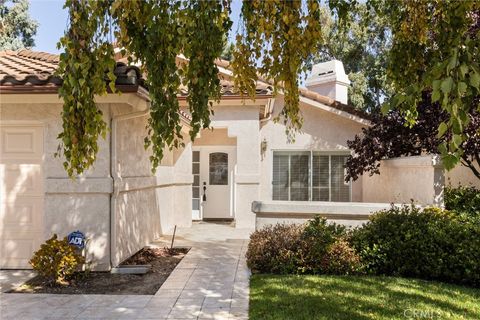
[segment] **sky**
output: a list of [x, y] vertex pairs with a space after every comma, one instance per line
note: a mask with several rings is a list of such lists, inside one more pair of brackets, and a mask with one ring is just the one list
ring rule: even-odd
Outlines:
[[[60, 51], [56, 48], [56, 44], [63, 35], [67, 25], [68, 17], [67, 10], [63, 10], [64, 0], [30, 0], [30, 16], [40, 24], [35, 37], [35, 45], [34, 50], [52, 53], [59, 53]], [[233, 21], [232, 31], [236, 32], [238, 28], [238, 24], [241, 7], [241, 0], [232, 0], [232, 12], [231, 17]], [[230, 38], [232, 41], [234, 38], [231, 31]]]

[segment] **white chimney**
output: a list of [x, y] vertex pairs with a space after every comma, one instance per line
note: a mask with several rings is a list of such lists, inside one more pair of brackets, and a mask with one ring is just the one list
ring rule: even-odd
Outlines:
[[350, 85], [350, 81], [344, 69], [342, 61], [337, 60], [331, 60], [331, 61], [320, 63], [313, 65], [311, 74], [306, 80], [305, 84], [307, 88], [322, 95], [327, 96], [341, 103], [346, 104], [348, 103], [348, 86]]

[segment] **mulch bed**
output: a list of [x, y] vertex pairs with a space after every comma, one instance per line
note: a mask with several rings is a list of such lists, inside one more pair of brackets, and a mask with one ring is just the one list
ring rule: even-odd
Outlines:
[[153, 248], [145, 247], [121, 264], [124, 265], [151, 265], [151, 269], [145, 274], [140, 275], [130, 274], [113, 274], [109, 272], [91, 272], [87, 273], [79, 272], [65, 285], [49, 285], [42, 276], [37, 276], [31, 279], [18, 288], [12, 290], [9, 292], [22, 293], [39, 293], [62, 294], [88, 294], [151, 295], [155, 294], [176, 266], [183, 258], [189, 250], [188, 248], [175, 248], [171, 250], [167, 248]]

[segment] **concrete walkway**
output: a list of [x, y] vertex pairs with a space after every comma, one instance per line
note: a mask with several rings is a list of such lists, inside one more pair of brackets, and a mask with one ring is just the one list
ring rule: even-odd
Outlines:
[[[57, 319], [153, 319], [248, 319], [249, 279], [250, 274], [244, 258], [249, 234], [248, 230], [236, 229], [227, 225], [208, 223], [195, 223], [192, 228], [178, 230], [174, 246], [188, 246], [192, 248], [155, 295], [77, 295], [25, 294], [0, 294], [0, 320]], [[163, 246], [170, 241], [168, 237], [152, 245]]]

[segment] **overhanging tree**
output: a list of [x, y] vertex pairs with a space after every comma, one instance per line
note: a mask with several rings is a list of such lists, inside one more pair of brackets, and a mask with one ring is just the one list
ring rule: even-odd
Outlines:
[[[393, 88], [395, 95], [384, 104], [383, 110], [398, 109], [407, 120], [407, 125], [413, 125], [418, 115], [417, 105], [421, 101], [423, 92], [432, 91], [432, 102], [438, 102], [442, 110], [448, 115], [439, 125], [439, 136], [447, 135], [439, 147], [444, 165], [448, 169], [453, 168], [461, 159], [464, 152], [462, 145], [468, 138], [464, 129], [472, 122], [469, 113], [474, 100], [480, 95], [480, 69], [479, 60], [480, 38], [480, 2], [476, 0], [407, 0], [403, 1], [385, 0], [367, 0], [366, 4], [385, 21], [392, 34], [392, 45], [387, 58], [387, 77]], [[346, 17], [349, 11], [358, 6], [357, 0], [334, 0], [330, 2], [332, 6], [338, 8], [341, 17]]]
[[[417, 107], [418, 115], [416, 123], [411, 127], [406, 125], [406, 120], [399, 110], [390, 111], [387, 115], [373, 115], [372, 126], [364, 129], [361, 135], [356, 135], [354, 139], [348, 142], [349, 147], [354, 153], [347, 159], [346, 166], [347, 171], [346, 180], [355, 179], [367, 172], [371, 175], [380, 173], [380, 161], [401, 156], [415, 156], [425, 154], [439, 154], [442, 144], [451, 138], [446, 134], [439, 137], [438, 130], [439, 124], [448, 120], [448, 113], [441, 108], [438, 102], [432, 103], [431, 93], [424, 93], [421, 101]], [[468, 115], [470, 121], [463, 133], [467, 138], [462, 143], [461, 147], [463, 151], [460, 162], [472, 171], [475, 176], [480, 180], [480, 131], [480, 113], [478, 107], [479, 99], [476, 99], [470, 109]]]
[[[124, 54], [140, 62], [144, 69], [152, 103], [146, 145], [152, 148], [152, 162], [154, 170], [162, 158], [164, 147], [174, 148], [181, 144], [179, 105], [175, 95], [181, 83], [189, 89], [188, 103], [192, 117], [190, 134], [193, 140], [199, 130], [209, 126], [212, 102], [220, 98], [220, 90], [215, 59], [221, 57], [225, 39], [230, 27], [230, 0], [205, 1], [197, 0], [66, 0], [66, 6], [69, 10], [70, 25], [59, 45], [66, 51], [60, 57], [59, 74], [65, 79], [60, 94], [64, 101], [63, 118], [62, 149], [66, 159], [64, 165], [70, 176], [81, 173], [92, 165], [96, 158], [98, 137], [106, 133], [106, 126], [101, 113], [94, 103], [94, 96], [107, 93], [106, 75], [114, 92], [113, 39], [124, 50]], [[384, 19], [392, 33], [392, 49], [388, 58], [387, 74], [397, 93], [390, 105], [399, 108], [412, 125], [417, 115], [416, 108], [419, 95], [425, 88], [433, 90], [434, 101], [439, 101], [448, 115], [440, 131], [453, 133], [441, 150], [447, 166], [451, 167], [462, 155], [462, 143], [466, 138], [463, 129], [470, 122], [466, 107], [479, 92], [478, 40], [478, 12], [480, 3], [472, 0], [458, 1], [431, 0], [427, 1], [408, 1], [368, 0], [374, 12]], [[319, 48], [323, 42], [319, 0], [275, 0], [269, 1], [251, 0], [242, 2], [242, 30], [238, 35], [231, 65], [234, 72], [234, 80], [239, 92], [254, 96], [256, 80], [261, 77], [271, 80], [276, 91], [282, 90], [286, 104], [277, 119], [285, 123], [288, 133], [293, 133], [303, 125], [299, 110], [298, 76], [307, 70]], [[332, 12], [342, 18], [357, 6], [357, 1], [329, 0]], [[190, 61], [177, 64], [176, 56], [181, 53]]]

